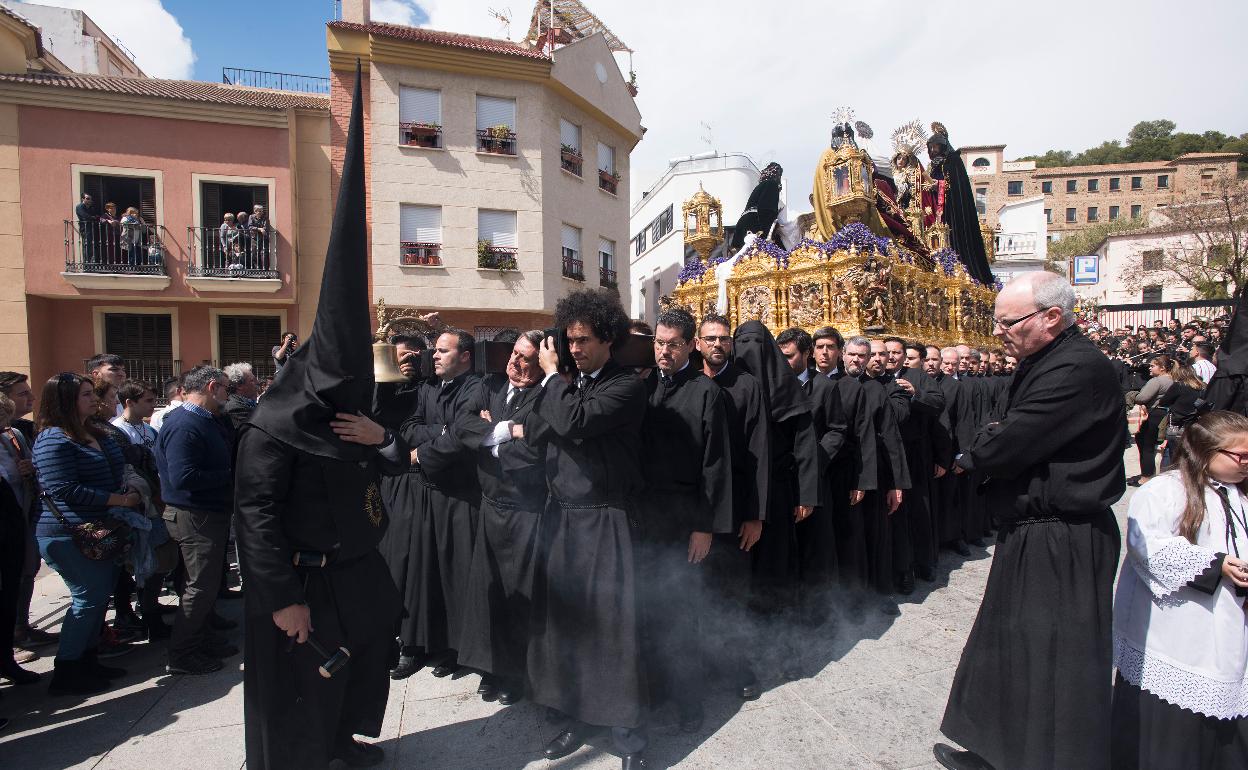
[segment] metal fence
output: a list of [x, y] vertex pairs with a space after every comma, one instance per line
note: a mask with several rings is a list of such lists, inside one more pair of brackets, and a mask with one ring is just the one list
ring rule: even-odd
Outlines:
[[326, 77], [313, 76], [227, 67], [222, 69], [222, 83], [230, 85], [308, 93], [330, 94], [330, 80]]
[[196, 261], [191, 264], [188, 274], [194, 277], [246, 278], [251, 279], [276, 279], [281, 276], [277, 268], [276, 246], [278, 238], [271, 228], [253, 229], [210, 227], [188, 227], [188, 243]]
[[1115, 329], [1126, 327], [1133, 329], [1141, 325], [1151, 327], [1159, 320], [1166, 324], [1173, 318], [1184, 324], [1193, 320], [1197, 317], [1213, 318], [1231, 311], [1235, 300], [1206, 300], [1110, 305], [1099, 306], [1094, 312], [1085, 315], [1095, 315], [1098, 322], [1104, 327]]
[[83, 220], [63, 220], [66, 273], [93, 273], [131, 275], [165, 275], [165, 232], [162, 226], [104, 218], [94, 218]]

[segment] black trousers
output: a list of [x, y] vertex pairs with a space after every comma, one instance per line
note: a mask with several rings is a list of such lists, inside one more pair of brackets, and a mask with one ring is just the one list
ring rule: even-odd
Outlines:
[[1156, 452], [1160, 424], [1166, 413], [1165, 409], [1150, 409], [1147, 418], [1140, 426], [1136, 435], [1136, 441], [1140, 459], [1141, 475], [1149, 477], [1156, 475]]
[[13, 646], [18, 610], [23, 590], [22, 574], [26, 558], [26, 523], [20, 512], [0, 511], [0, 669], [16, 665], [13, 655]]
[[230, 518], [228, 514], [194, 511], [167, 506], [164, 515], [171, 537], [178, 541], [185, 566], [187, 576], [179, 610], [175, 617], [169, 649], [170, 658], [174, 658], [191, 653], [207, 638], [207, 621], [215, 606], [224, 562], [223, 557], [228, 537]]

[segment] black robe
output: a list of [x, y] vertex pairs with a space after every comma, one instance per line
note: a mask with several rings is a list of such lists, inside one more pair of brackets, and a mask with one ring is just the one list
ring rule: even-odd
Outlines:
[[870, 377], [864, 373], [858, 377], [863, 387], [863, 402], [875, 425], [877, 462], [875, 481], [860, 480], [858, 488], [868, 490], [863, 501], [864, 537], [867, 551], [869, 582], [880, 593], [888, 594], [894, 591], [893, 524], [886, 498], [887, 491], [898, 489], [905, 490], [910, 487], [910, 474], [900, 433], [897, 416], [905, 407], [904, 400], [895, 395], [900, 389], [893, 383]]
[[[241, 568], [247, 586], [244, 637], [244, 711], [248, 768], [327, 768], [335, 740], [355, 734], [379, 736], [387, 700], [393, 627], [401, 610], [400, 598], [377, 547], [387, 522], [377, 483], [381, 474], [403, 472], [408, 449], [399, 436], [381, 451], [373, 450], [362, 463], [328, 459], [294, 448], [251, 424], [241, 431], [235, 490], [235, 525]], [[351, 662], [331, 679], [321, 678], [316, 669], [324, 660], [309, 644], [295, 644], [272, 622], [271, 613], [300, 602], [309, 606], [315, 638], [324, 649], [348, 648]], [[332, 562], [325, 568], [295, 568], [291, 561], [296, 549], [329, 554]]]
[[[413, 574], [417, 567], [417, 531], [414, 526], [421, 507], [422, 486], [418, 467], [408, 459], [405, 473], [384, 476], [380, 483], [380, 491], [388, 513], [388, 527], [379, 545], [379, 549], [390, 570], [393, 581], [403, 594], [403, 607], [415, 607], [417, 600], [415, 595], [407, 595], [409, 590], [420, 584]], [[374, 390], [373, 412], [375, 421], [396, 435], [400, 435], [403, 423], [415, 413], [419, 405], [422, 381], [403, 383], [378, 383]], [[409, 644], [412, 637], [409, 620], [412, 616], [408, 612], [395, 633]]]
[[825, 488], [828, 498], [823, 507], [834, 512], [840, 583], [843, 588], [859, 590], [869, 583], [869, 560], [867, 551], [863, 502], [851, 505], [851, 494], [857, 490], [866, 492], [877, 488], [878, 444], [874, 413], [866, 405], [862, 383], [839, 368], [825, 377], [836, 386], [848, 427], [845, 447], [831, 462], [825, 476]]
[[633, 532], [638, 524], [635, 501], [643, 488], [641, 468], [641, 428], [646, 408], [645, 386], [632, 371], [610, 361], [582, 388], [553, 376], [542, 386], [534, 416], [525, 422], [525, 435], [546, 448], [546, 473], [550, 494], [541, 522], [540, 553], [533, 602], [533, 629], [527, 654], [532, 700], [590, 725], [632, 728], [641, 724], [642, 674]]
[[[906, 379], [914, 388], [907, 419], [899, 425], [911, 475], [911, 484], [894, 519], [895, 531], [904, 537], [894, 537], [895, 553], [903, 550], [911, 566], [930, 571], [937, 566], [937, 548], [932, 507], [932, 491], [936, 457], [949, 454], [949, 447], [942, 442], [947, 435], [937, 428], [945, 408], [944, 393], [931, 377], [918, 369], [903, 367], [896, 372], [895, 378]], [[895, 557], [895, 569], [901, 572], [909, 568], [898, 562]], [[902, 520], [908, 527], [908, 531], [900, 532]]]
[[503, 380], [489, 398], [490, 423], [473, 414], [460, 414], [452, 428], [457, 439], [476, 456], [481, 493], [479, 524], [472, 556], [458, 652], [459, 664], [500, 677], [508, 686], [517, 687], [524, 679], [538, 542], [540, 516], [546, 502], [545, 452], [526, 438], [507, 441], [494, 448], [481, 445], [501, 421], [522, 424], [531, 417], [539, 393], [536, 385], [514, 393], [508, 403], [509, 383]]
[[831, 608], [831, 589], [837, 584], [838, 566], [838, 552], [836, 519], [845, 510], [834, 498], [839, 495], [844, 497], [839, 490], [834, 490], [833, 463], [839, 468], [856, 452], [855, 439], [849, 430], [845, 405], [836, 383], [811, 368], [802, 389], [810, 400], [813, 425], [818, 444], [818, 466], [821, 483], [820, 506], [806, 519], [796, 525], [803, 621], [815, 626], [822, 622]]
[[[748, 232], [762, 233], [761, 237], [766, 238], [779, 213], [779, 201], [782, 179], [778, 176], [771, 179], [761, 179], [750, 194], [744, 211], [735, 226], [731, 246], [737, 250], [743, 245], [745, 236]], [[779, 238], [773, 235], [773, 241], [779, 243]]]
[[995, 279], [988, 262], [971, 185], [959, 150], [950, 149], [941, 165], [932, 168], [932, 178], [945, 180], [946, 186], [943, 215], [943, 221], [949, 228], [950, 245], [956, 252], [970, 276], [985, 286], [992, 286]]
[[1120, 531], [1110, 507], [1125, 491], [1122, 437], [1126, 425], [1117, 378], [1106, 358], [1073, 326], [1045, 348], [1020, 362], [998, 418], [983, 428], [957, 463], [985, 473], [985, 497], [1003, 520], [983, 600], [957, 670], [941, 728], [945, 734], [999, 768], [1108, 768], [1110, 763], [1111, 637], [1111, 600], [1120, 547]]
[[655, 368], [646, 380], [648, 403], [642, 428], [643, 468], [646, 490], [637, 509], [640, 604], [643, 611], [643, 646], [654, 704], [668, 698], [689, 707], [701, 703], [706, 682], [702, 652], [705, 568], [687, 560], [691, 533], [731, 533], [733, 522], [733, 485], [726, 397], [714, 382], [691, 364], [666, 379]]
[[431, 653], [457, 650], [467, 592], [468, 579], [477, 526], [481, 493], [476, 471], [476, 453], [466, 449], [449, 428], [462, 415], [477, 415], [488, 407], [487, 395], [480, 376], [467, 371], [444, 385], [437, 381], [422, 386], [416, 411], [405, 422], [402, 429], [406, 442], [418, 452], [420, 486], [412, 529], [412, 545], [408, 555], [413, 561], [407, 570], [408, 585], [402, 586], [408, 615], [402, 623], [402, 644]]
[[712, 549], [706, 560], [707, 592], [708, 603], [704, 619], [707, 664], [716, 666], [716, 673], [736, 687], [750, 683], [749, 665], [761, 647], [753, 614], [747, 611], [750, 584], [751, 554], [740, 548], [740, 531], [745, 521], [766, 521], [770, 479], [770, 422], [762, 389], [757, 379], [729, 361], [712, 379], [721, 389], [726, 407], [732, 469], [732, 532], [715, 535]]
[[962, 411], [963, 384], [954, 377], [941, 373], [934, 379], [944, 395], [945, 407], [940, 418], [933, 427], [942, 434], [937, 444], [946, 448], [945, 454], [936, 457], [936, 462], [948, 471], [940, 478], [932, 480], [932, 506], [934, 518], [934, 533], [938, 545], [954, 543], [965, 538], [964, 519], [959, 491], [961, 475], [954, 472], [953, 457], [960, 451], [962, 446], [968, 446], [974, 435], [958, 440], [962, 428], [958, 418]]

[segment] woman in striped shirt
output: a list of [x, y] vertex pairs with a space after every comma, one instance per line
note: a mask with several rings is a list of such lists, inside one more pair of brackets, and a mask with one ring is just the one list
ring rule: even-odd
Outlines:
[[[117, 445], [86, 419], [95, 414], [99, 400], [89, 379], [70, 373], [62, 373], [48, 380], [40, 397], [39, 426], [41, 430], [33, 449], [40, 488], [46, 491], [69, 525], [105, 518], [111, 507], [134, 507], [140, 504], [139, 495], [123, 485], [124, 458]], [[49, 690], [52, 694], [93, 694], [110, 688], [109, 680], [124, 676], [125, 670], [101, 665], [96, 658], [96, 649], [110, 596], [117, 579], [118, 566], [114, 561], [89, 559], [79, 551], [70, 534], [44, 498], [36, 532], [40, 552], [47, 564], [59, 573], [71, 591], [71, 604], [63, 622], [54, 673]]]

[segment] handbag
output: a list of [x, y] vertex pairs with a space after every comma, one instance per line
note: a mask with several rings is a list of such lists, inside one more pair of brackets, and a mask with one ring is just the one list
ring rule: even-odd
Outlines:
[[69, 533], [75, 545], [85, 558], [96, 560], [113, 560], [125, 557], [130, 550], [132, 543], [132, 526], [112, 516], [107, 516], [100, 520], [74, 524], [68, 522], [49, 493], [43, 492], [40, 496], [61, 524]]

